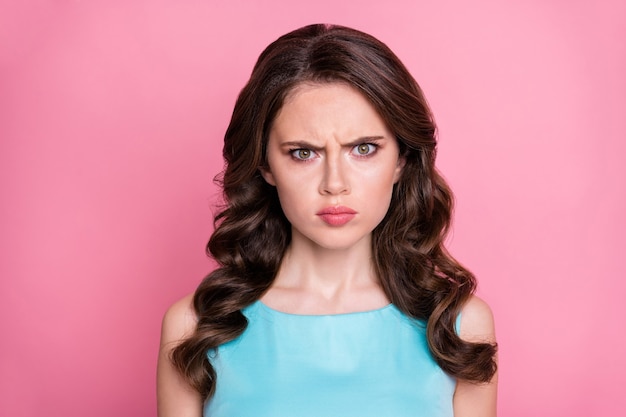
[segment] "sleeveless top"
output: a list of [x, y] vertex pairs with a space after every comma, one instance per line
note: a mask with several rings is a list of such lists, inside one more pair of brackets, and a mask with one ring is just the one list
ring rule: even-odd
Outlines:
[[204, 404], [204, 417], [325, 417], [329, 416], [354, 417], [453, 417], [452, 402], [456, 381], [439, 367], [432, 357], [427, 346], [425, 323], [408, 317], [391, 304], [380, 309], [362, 312], [331, 315], [299, 315], [279, 312], [258, 301], [242, 310], [249, 323], [242, 335], [207, 354], [217, 374], [215, 395]]

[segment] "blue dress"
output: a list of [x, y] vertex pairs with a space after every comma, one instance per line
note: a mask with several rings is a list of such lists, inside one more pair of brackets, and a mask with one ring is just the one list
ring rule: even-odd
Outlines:
[[335, 315], [298, 315], [279, 312], [258, 301], [242, 310], [250, 324], [240, 337], [221, 346], [208, 355], [217, 373], [216, 394], [205, 403], [204, 417], [325, 417], [332, 416], [351, 417], [453, 417], [452, 399], [456, 385], [456, 380], [443, 372], [433, 359], [427, 347], [424, 323], [407, 317], [393, 305], [370, 311]]

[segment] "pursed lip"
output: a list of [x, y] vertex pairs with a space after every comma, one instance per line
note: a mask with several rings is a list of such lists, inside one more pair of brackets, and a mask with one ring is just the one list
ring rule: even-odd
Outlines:
[[318, 215], [330, 215], [351, 214], [356, 214], [356, 211], [348, 207], [342, 206], [330, 206], [321, 210], [316, 213]]
[[324, 222], [331, 226], [342, 226], [352, 220], [357, 213], [356, 211], [348, 207], [342, 206], [331, 206], [323, 209], [316, 213]]

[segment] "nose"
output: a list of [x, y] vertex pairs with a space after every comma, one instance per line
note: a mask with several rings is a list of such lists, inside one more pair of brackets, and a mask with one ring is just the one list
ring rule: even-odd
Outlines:
[[341, 156], [338, 155], [331, 158], [327, 158], [324, 165], [324, 171], [322, 181], [321, 181], [319, 190], [321, 194], [332, 195], [338, 195], [350, 193], [350, 188], [345, 165], [341, 160]]

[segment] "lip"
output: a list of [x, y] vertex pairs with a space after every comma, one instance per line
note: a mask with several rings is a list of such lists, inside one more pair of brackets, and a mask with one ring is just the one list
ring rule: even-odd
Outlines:
[[324, 222], [332, 226], [341, 226], [347, 223], [353, 219], [357, 213], [356, 211], [348, 207], [342, 206], [332, 206], [324, 208], [316, 213]]

